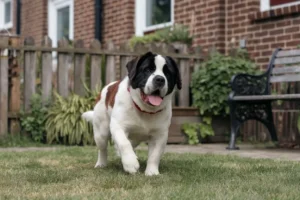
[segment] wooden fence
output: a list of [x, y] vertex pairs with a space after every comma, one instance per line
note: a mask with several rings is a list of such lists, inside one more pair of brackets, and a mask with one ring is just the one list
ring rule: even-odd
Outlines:
[[0, 108], [1, 112], [0, 119], [0, 136], [5, 134], [19, 131], [18, 122], [16, 119], [21, 108], [26, 110], [30, 109], [30, 100], [33, 94], [40, 92], [45, 102], [51, 98], [53, 88], [55, 88], [59, 94], [66, 97], [71, 92], [81, 95], [85, 95], [84, 82], [93, 90], [98, 85], [102, 85], [122, 78], [127, 75], [126, 67], [126, 63], [135, 56], [137, 56], [149, 50], [173, 57], [179, 66], [182, 78], [182, 90], [180, 90], [174, 99], [174, 105], [180, 108], [191, 109], [190, 90], [189, 86], [191, 77], [191, 73], [194, 69], [194, 66], [198, 66], [202, 59], [200, 54], [189, 55], [186, 45], [179, 45], [153, 44], [145, 46], [139, 44], [132, 51], [126, 45], [122, 45], [118, 50], [112, 42], [108, 42], [107, 46], [103, 47], [99, 41], [95, 40], [90, 43], [90, 48], [84, 48], [82, 40], [73, 41], [73, 44], [64, 39], [58, 42], [58, 48], [52, 48], [51, 39], [46, 36], [41, 44], [36, 44], [32, 37], [28, 37], [22, 42], [17, 38], [0, 37], [0, 51], [1, 55], [0, 64]]

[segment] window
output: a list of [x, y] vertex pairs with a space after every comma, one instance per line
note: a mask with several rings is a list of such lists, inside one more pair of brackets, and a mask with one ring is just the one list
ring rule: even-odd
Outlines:
[[52, 39], [52, 43], [54, 47], [57, 47], [57, 42], [64, 37], [71, 40], [73, 39], [73, 33], [74, 35], [73, 26], [73, 0], [48, 0], [48, 34], [51, 39]]
[[144, 35], [145, 32], [151, 31], [173, 25], [174, 11], [174, 0], [136, 0], [135, 3], [135, 31], [136, 35], [140, 36]]
[[63, 38], [64, 37], [69, 39], [70, 37], [70, 23], [69, 12], [70, 8], [68, 7], [63, 7], [65, 8], [58, 9], [57, 12], [57, 39], [59, 40]]
[[12, 18], [13, 15], [11, 14], [13, 13], [12, 8], [12, 0], [0, 0], [0, 29], [9, 29], [13, 27]]
[[289, 6], [294, 5], [300, 4], [300, 0], [260, 0], [260, 9], [263, 13], [263, 11], [267, 11], [273, 9]]

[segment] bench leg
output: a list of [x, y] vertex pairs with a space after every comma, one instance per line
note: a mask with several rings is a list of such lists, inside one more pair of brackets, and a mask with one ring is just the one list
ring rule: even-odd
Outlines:
[[235, 113], [234, 115], [236, 108], [236, 104], [234, 102], [230, 102], [230, 109], [231, 125], [231, 133], [229, 145], [226, 149], [229, 150], [238, 150], [239, 148], [235, 146], [236, 140], [238, 129], [240, 125], [240, 123], [236, 118]]

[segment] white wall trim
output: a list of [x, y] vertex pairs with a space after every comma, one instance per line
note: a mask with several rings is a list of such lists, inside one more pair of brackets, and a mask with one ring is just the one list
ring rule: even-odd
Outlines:
[[275, 6], [270, 6], [270, 0], [260, 0], [260, 10], [261, 12], [270, 10], [280, 8], [286, 7], [294, 5], [296, 5], [300, 4], [300, 1], [288, 3]]
[[[14, 6], [13, 4], [13, 0], [0, 0], [0, 30], [8, 29], [13, 28], [13, 9], [14, 11], [13, 7]], [[5, 7], [4, 6], [6, 2], [10, 2], [11, 4], [11, 21], [9, 23], [5, 23], [4, 14]]]
[[138, 36], [143, 36], [144, 34], [144, 32], [151, 31], [158, 29], [160, 29], [165, 27], [172, 26], [174, 23], [174, 7], [175, 1], [173, 0], [171, 0], [171, 21], [166, 23], [159, 24], [151, 26], [147, 26], [146, 23], [147, 3], [146, 1], [148, 0], [135, 0], [135, 35]]
[[67, 6], [71, 7], [70, 8], [70, 12], [69, 14], [70, 20], [69, 19], [70, 25], [69, 23], [70, 32], [69, 39], [74, 39], [74, 0], [48, 0], [48, 34], [49, 36], [52, 40], [52, 45], [53, 47], [57, 47], [57, 10]]

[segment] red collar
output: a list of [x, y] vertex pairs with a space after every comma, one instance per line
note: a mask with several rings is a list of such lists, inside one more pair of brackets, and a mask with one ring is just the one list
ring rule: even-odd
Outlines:
[[[133, 99], [132, 100], [132, 101], [137, 110], [139, 110], [141, 112], [149, 114], [155, 114], [160, 112], [164, 109], [159, 110], [155, 112], [148, 112], [143, 110], [135, 103]], [[130, 92], [130, 88], [129, 87], [127, 88], [128, 92]]]

